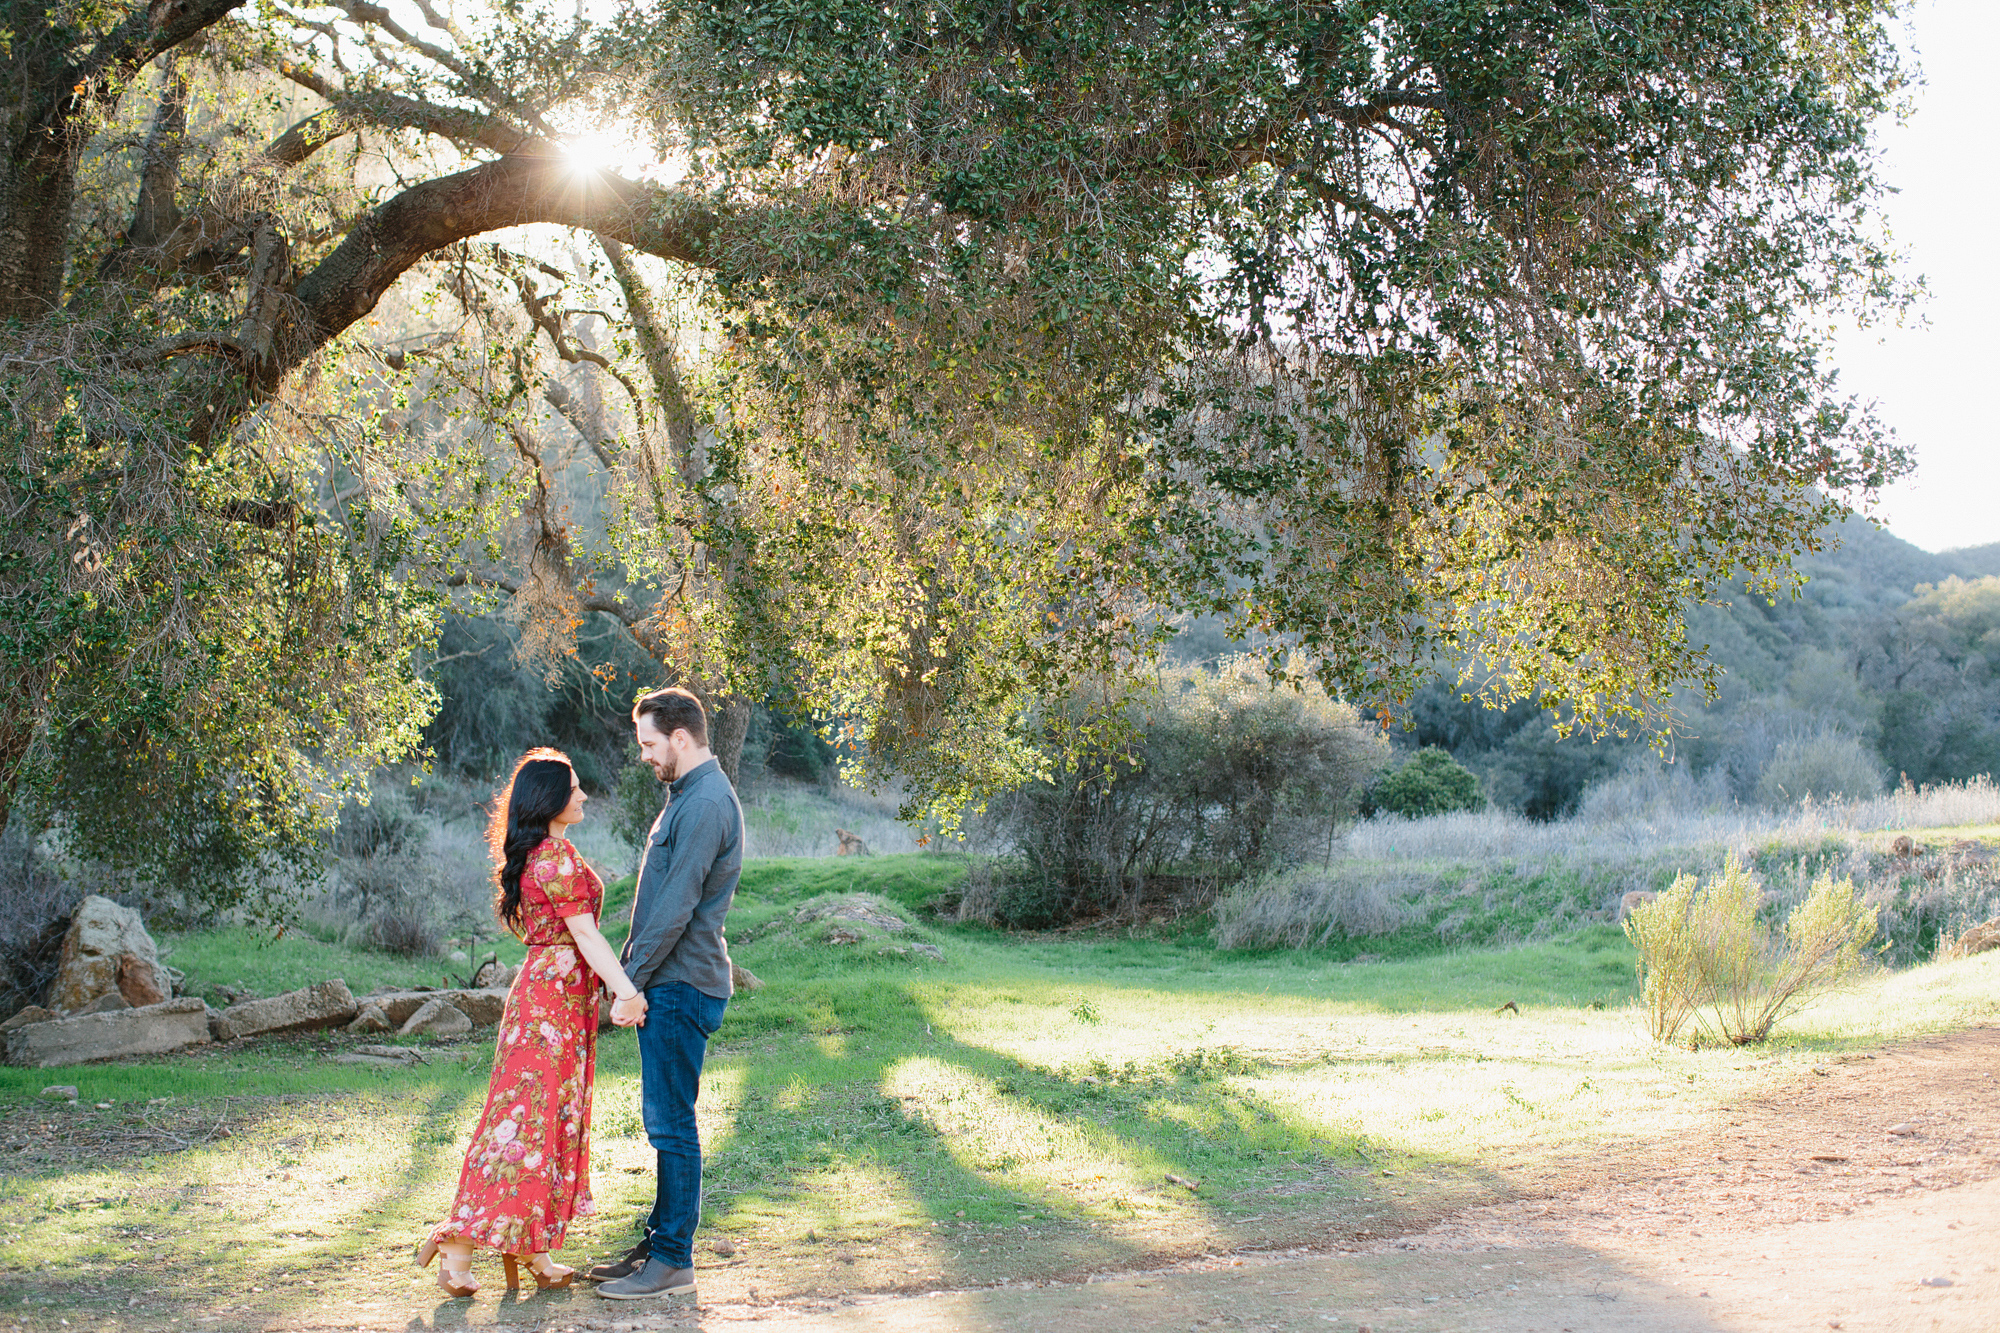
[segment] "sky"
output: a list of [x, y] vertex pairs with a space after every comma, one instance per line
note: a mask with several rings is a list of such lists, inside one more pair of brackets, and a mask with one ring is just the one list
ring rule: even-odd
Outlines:
[[1931, 289], [1919, 312], [1926, 324], [1851, 333], [1842, 338], [1836, 355], [1845, 388], [1876, 401], [1881, 416], [1916, 453], [1916, 474], [1884, 491], [1875, 513], [1897, 537], [1931, 551], [2000, 542], [2000, 416], [1993, 408], [1993, 387], [2000, 374], [2000, 262], [1996, 262], [1995, 194], [2000, 192], [1989, 142], [1994, 69], [2000, 68], [2000, 4], [1993, 0], [1916, 0], [1907, 16], [1909, 37], [1926, 81], [1915, 93], [1916, 110], [1903, 126], [1885, 125], [1880, 135], [1885, 178], [1900, 190], [1887, 207], [1895, 241], [1908, 253], [1910, 271], [1923, 275]]

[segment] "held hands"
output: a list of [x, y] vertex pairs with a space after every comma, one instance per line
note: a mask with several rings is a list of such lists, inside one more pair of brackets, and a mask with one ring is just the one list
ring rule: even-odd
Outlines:
[[611, 1009], [611, 1016], [613, 1024], [620, 1027], [630, 1027], [638, 1025], [643, 1022], [647, 1011], [647, 1003], [643, 994], [635, 991], [631, 996], [614, 1000]]

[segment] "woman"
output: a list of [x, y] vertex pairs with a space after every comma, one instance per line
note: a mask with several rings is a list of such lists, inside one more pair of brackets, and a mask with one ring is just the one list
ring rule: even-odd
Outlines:
[[499, 919], [529, 946], [501, 1019], [488, 1099], [467, 1151], [453, 1208], [416, 1251], [418, 1267], [442, 1254], [438, 1286], [454, 1297], [470, 1296], [480, 1288], [471, 1276], [471, 1255], [476, 1245], [501, 1250], [509, 1289], [519, 1287], [519, 1259], [525, 1255], [538, 1288], [568, 1286], [575, 1270], [555, 1264], [547, 1253], [560, 1247], [570, 1219], [593, 1212], [588, 1171], [590, 1109], [600, 980], [614, 994], [613, 1021], [624, 1027], [640, 1022], [646, 1007], [595, 922], [602, 903], [602, 883], [563, 835], [582, 818], [586, 798], [565, 755], [552, 749], [535, 749], [520, 760], [489, 824], [488, 839], [497, 869]]

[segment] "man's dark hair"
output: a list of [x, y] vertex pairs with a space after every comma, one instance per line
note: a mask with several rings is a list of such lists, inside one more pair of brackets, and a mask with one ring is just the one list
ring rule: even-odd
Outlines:
[[635, 703], [632, 714], [635, 723], [642, 717], [649, 717], [655, 728], [665, 737], [678, 729], [685, 729], [696, 744], [705, 746], [707, 742], [705, 710], [699, 699], [692, 693], [680, 687], [671, 687], [642, 695]]

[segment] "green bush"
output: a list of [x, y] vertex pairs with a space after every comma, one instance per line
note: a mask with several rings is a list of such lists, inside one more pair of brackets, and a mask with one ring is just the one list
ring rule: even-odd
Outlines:
[[610, 831], [636, 850], [648, 834], [665, 801], [665, 790], [651, 768], [643, 764], [631, 764], [621, 771], [612, 795], [612, 807], [606, 823]]
[[1474, 773], [1457, 763], [1445, 749], [1429, 745], [1419, 750], [1397, 769], [1382, 776], [1368, 796], [1373, 810], [1413, 818], [1484, 809], [1487, 803]]
[[1822, 801], [1877, 796], [1884, 786], [1880, 762], [1868, 748], [1850, 736], [1828, 734], [1781, 742], [1759, 778], [1755, 794], [1759, 803], [1771, 809], [1794, 805], [1805, 800]]
[[1745, 1045], [1766, 1040], [1777, 1022], [1857, 973], [1877, 929], [1876, 909], [1863, 903], [1851, 880], [1820, 875], [1778, 933], [1759, 919], [1763, 893], [1756, 880], [1732, 854], [1720, 874], [1703, 885], [1692, 875], [1682, 875], [1652, 903], [1642, 905], [1627, 918], [1626, 930], [1640, 954], [1642, 994], [1652, 1035], [1663, 1043], [1676, 1040], [1691, 1020], [1697, 1027], [1696, 1043]]
[[1200, 898], [1249, 874], [1328, 852], [1340, 821], [1352, 815], [1359, 785], [1379, 764], [1384, 748], [1378, 732], [1320, 689], [1273, 685], [1253, 659], [1230, 659], [1211, 670], [1193, 666], [1164, 672], [1156, 687], [1110, 711], [1081, 696], [1042, 718], [1045, 742], [1056, 757], [1048, 780], [1028, 785], [995, 804], [993, 817], [1016, 857], [998, 871], [989, 901], [994, 921], [1034, 929], [1135, 907], [1149, 889], [1171, 883], [1180, 899]]

